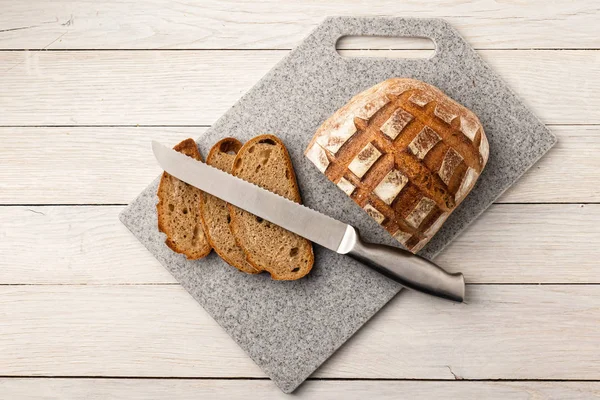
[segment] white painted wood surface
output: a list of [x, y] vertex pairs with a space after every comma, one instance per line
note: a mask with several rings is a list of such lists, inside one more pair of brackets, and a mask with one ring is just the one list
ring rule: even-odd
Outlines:
[[398, 2], [365, 0], [316, 2], [309, 0], [273, 0], [249, 2], [241, 0], [174, 1], [166, 0], [150, 0], [133, 2], [113, 0], [92, 3], [80, 0], [63, 0], [59, 2], [4, 0], [0, 21], [0, 47], [10, 49], [36, 48], [59, 49], [144, 49], [152, 48], [269, 49], [279, 48], [288, 49], [294, 46], [328, 15], [403, 16], [446, 18], [477, 48], [599, 48], [600, 38], [592, 33], [597, 29], [598, 3], [594, 0], [563, 1], [549, 3], [545, 0], [492, 2], [487, 0], [464, 1], [442, 0], [431, 1], [409, 0]]
[[[0, 164], [4, 165], [0, 170], [0, 204], [125, 204], [135, 197], [161, 172], [151, 152], [149, 138], [173, 145], [186, 137], [200, 137], [206, 129], [202, 127], [0, 127]], [[582, 126], [569, 125], [549, 127], [559, 140], [555, 147], [497, 201], [502, 202], [600, 202], [600, 186], [596, 184], [600, 175], [600, 158], [597, 153], [600, 146], [600, 125]], [[72, 175], [64, 172], [77, 169], [85, 179], [72, 179]], [[42, 148], [31, 143], [43, 144]]]
[[[59, 2], [1, 0], [0, 21], [0, 398], [20, 399], [189, 398], [286, 398], [117, 220], [117, 213], [159, 173], [147, 147], [150, 137], [172, 145], [185, 137], [197, 137], [327, 15], [397, 15], [447, 18], [560, 139], [556, 147], [446, 250], [437, 260], [451, 271], [463, 270], [468, 280], [468, 304], [454, 305], [404, 291], [378, 314], [296, 393], [299, 398], [447, 398], [584, 399], [600, 397], [600, 249], [600, 138], [600, 46], [599, 9], [597, 0], [508, 2], [439, 0], [431, 2], [314, 1], [173, 1], [164, 0], [87, 2], [79, 0], [63, 0]], [[353, 38], [340, 41], [343, 56], [422, 56], [429, 45], [412, 39], [389, 45], [373, 38]]]
[[[0, 125], [210, 125], [230, 107], [285, 55], [287, 51], [85, 51], [66, 52], [28, 51], [22, 52], [0, 51], [0, 65], [7, 66], [0, 75], [0, 87], [11, 96], [0, 96]], [[600, 82], [589, 77], [600, 76], [600, 58], [595, 51], [571, 50], [556, 51], [544, 50], [483, 50], [479, 53], [546, 124], [600, 124]]]
[[[124, 206], [64, 206], [56, 207], [25, 206], [21, 207], [0, 207], [0, 269], [0, 282], [7, 284], [145, 284], [176, 283], [173, 279], [139, 242], [131, 240], [131, 235], [125, 227], [115, 222]], [[600, 257], [598, 242], [590, 239], [600, 237], [600, 204], [499, 204], [494, 205], [440, 255], [437, 261], [450, 271], [462, 271], [469, 283], [579, 283], [600, 282], [600, 268], [597, 268]], [[32, 245], [35, 250], [35, 258], [31, 253]]]
[[[444, 302], [410, 291], [401, 292], [312, 376], [325, 378], [446, 379], [595, 379], [600, 373], [600, 285], [470, 285], [467, 289], [467, 305]], [[5, 325], [0, 340], [0, 361], [5, 375], [74, 376], [213, 377], [265, 377], [263, 373], [203, 309], [179, 285], [51, 285], [47, 286], [6, 286], [0, 289], [0, 314], [11, 323]]]
[[[175, 398], [182, 400], [212, 399], [217, 400], [246, 400], [253, 398], [268, 400], [289, 399], [289, 395], [284, 394], [267, 380], [226, 380], [212, 379], [208, 380], [188, 379], [149, 380], [145, 379], [39, 379], [15, 378], [13, 379], [0, 379], [0, 390], [10, 398], [33, 400], [41, 398], [48, 400], [74, 400], [84, 398], [90, 400], [104, 400], [108, 398], [136, 400], [144, 400], [158, 398]], [[324, 400], [362, 400], [366, 398], [388, 400], [438, 399], [446, 398], [455, 399], [524, 400], [538, 399], [559, 400], [587, 400], [600, 397], [600, 384], [596, 382], [483, 382], [397, 381], [321, 381], [309, 380], [295, 392], [296, 397]]]

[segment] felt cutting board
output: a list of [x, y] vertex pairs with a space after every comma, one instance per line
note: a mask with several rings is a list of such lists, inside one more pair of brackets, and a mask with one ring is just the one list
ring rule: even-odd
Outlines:
[[[303, 156], [303, 152], [320, 124], [354, 95], [388, 78], [407, 77], [419, 79], [438, 87], [445, 93], [473, 111], [481, 120], [490, 143], [490, 159], [475, 188], [420, 254], [432, 258], [511, 185], [555, 143], [555, 138], [448, 23], [439, 19], [333, 17], [327, 19], [234, 105], [197, 141], [204, 158], [212, 145], [223, 137], [232, 136], [244, 141], [258, 134], [271, 133], [281, 138], [288, 147], [296, 172], [304, 204], [357, 227], [366, 240], [399, 246], [397, 242]], [[400, 285], [348, 258], [315, 245], [315, 264], [311, 273], [300, 281], [272, 281], [268, 274], [246, 275], [224, 263], [214, 252], [203, 260], [190, 261], [166, 248], [164, 235], [157, 231], [156, 205], [158, 178], [122, 212], [120, 219], [147, 248], [284, 392], [291, 392], [330, 356], [401, 289]], [[436, 44], [436, 54], [428, 59], [343, 58], [335, 50], [336, 40], [345, 35], [413, 36], [431, 38]]]

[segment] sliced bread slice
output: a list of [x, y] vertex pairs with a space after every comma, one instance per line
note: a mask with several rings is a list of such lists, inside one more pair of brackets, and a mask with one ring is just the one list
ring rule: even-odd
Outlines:
[[[159, 185], [157, 194], [159, 199], [157, 206], [158, 222], [158, 229], [167, 235], [166, 245], [175, 252], [185, 254], [188, 259], [198, 259], [204, 257], [210, 253], [211, 247], [204, 233], [200, 216], [200, 203], [204, 192], [164, 172]], [[174, 147], [175, 150], [195, 159], [201, 161], [201, 156], [194, 139], [186, 139]]]
[[[225, 201], [211, 195], [204, 193], [200, 206], [202, 221], [205, 234], [211, 246], [222, 259], [229, 264], [244, 272], [254, 274], [259, 272], [246, 260], [245, 253], [237, 244], [229, 226], [230, 220], [230, 214]], [[228, 173], [231, 173], [235, 156], [242, 146], [241, 142], [234, 138], [225, 138], [214, 145], [211, 149], [207, 158], [206, 163]]]
[[[303, 277], [311, 270], [314, 260], [313, 250], [311, 242], [276, 225], [264, 220], [234, 206], [228, 205], [231, 217], [230, 227], [238, 245], [245, 251], [247, 261], [259, 271], [268, 271], [274, 280], [294, 280]], [[287, 150], [281, 140], [272, 135], [261, 135], [250, 140], [239, 150], [235, 158], [232, 173], [236, 176], [253, 183], [296, 202], [300, 203], [301, 199], [292, 164]]]

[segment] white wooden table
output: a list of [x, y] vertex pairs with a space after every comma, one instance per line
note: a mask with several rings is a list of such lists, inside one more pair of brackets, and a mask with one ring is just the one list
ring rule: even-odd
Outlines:
[[[215, 1], [124, 0], [86, 1], [0, 0], [0, 399], [208, 398], [212, 399], [287, 398], [117, 220], [117, 214], [160, 172], [149, 150], [150, 138], [173, 144], [186, 137], [197, 137], [327, 15], [395, 15], [445, 18], [453, 24], [559, 138], [558, 145], [441, 255], [438, 261], [450, 270], [464, 272], [468, 281], [468, 304], [455, 305], [406, 291], [400, 294], [296, 392], [299, 398], [339, 399], [388, 398], [438, 398], [555, 399], [600, 397], [600, 52], [600, 5], [598, 0], [564, 1], [372, 1]], [[343, 41], [342, 46], [350, 54], [378, 48], [377, 41]], [[421, 51], [420, 42], [409, 42], [387, 55]]]

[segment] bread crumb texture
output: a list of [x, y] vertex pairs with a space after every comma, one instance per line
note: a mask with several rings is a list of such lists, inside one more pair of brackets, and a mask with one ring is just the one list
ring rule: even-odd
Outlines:
[[[294, 280], [302, 277], [309, 273], [312, 268], [314, 261], [313, 251], [311, 242], [276, 225], [262, 219], [236, 207], [229, 205], [231, 217], [231, 229], [238, 244], [244, 251], [248, 261], [256, 270], [269, 272], [274, 280]], [[272, 135], [261, 135], [247, 142], [240, 150], [234, 159], [233, 174], [239, 177], [298, 203], [301, 199], [295, 175], [289, 154], [281, 140]]]
[[[203, 197], [202, 191], [164, 172], [159, 185], [157, 194], [159, 200], [157, 204], [158, 229], [167, 235], [166, 243], [174, 252], [185, 254], [188, 259], [199, 259], [209, 254], [211, 250], [202, 225], [200, 215], [200, 203]], [[186, 139], [174, 147], [175, 150], [195, 159], [201, 161], [201, 157], [194, 139]]]

